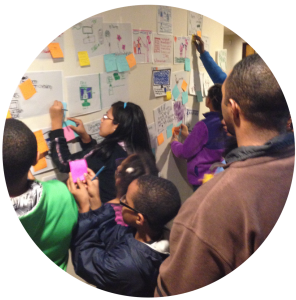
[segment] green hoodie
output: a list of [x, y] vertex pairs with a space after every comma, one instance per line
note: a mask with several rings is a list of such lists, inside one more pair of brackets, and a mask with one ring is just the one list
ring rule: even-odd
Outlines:
[[67, 267], [68, 257], [68, 249], [69, 249], [73, 230], [77, 222], [78, 214], [77, 206], [74, 198], [67, 188], [65, 184], [56, 180], [44, 182], [39, 182], [43, 187], [40, 199], [34, 208], [30, 212], [23, 216], [19, 217], [20, 221], [31, 238], [44, 254], [50, 258], [57, 265], [65, 271]]

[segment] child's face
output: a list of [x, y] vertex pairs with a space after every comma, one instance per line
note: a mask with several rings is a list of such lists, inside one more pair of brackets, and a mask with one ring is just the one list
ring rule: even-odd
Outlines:
[[101, 122], [99, 134], [100, 136], [105, 137], [111, 134], [115, 131], [118, 126], [118, 124], [113, 124], [114, 117], [112, 112], [113, 108], [111, 107], [107, 112], [103, 118], [102, 117]]

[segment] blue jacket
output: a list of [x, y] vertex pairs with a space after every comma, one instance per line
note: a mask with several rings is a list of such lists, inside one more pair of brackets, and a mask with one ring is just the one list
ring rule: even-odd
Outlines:
[[123, 295], [142, 297], [153, 297], [160, 265], [164, 259], [168, 257], [168, 253], [162, 253], [157, 251], [147, 244], [137, 241], [134, 237], [135, 229], [130, 227], [126, 227], [116, 224], [115, 219], [115, 212], [111, 204], [105, 204], [95, 211], [91, 211], [83, 214], [79, 214], [78, 226], [73, 238], [72, 247], [72, 259], [75, 271], [78, 275], [88, 282], [103, 290]]

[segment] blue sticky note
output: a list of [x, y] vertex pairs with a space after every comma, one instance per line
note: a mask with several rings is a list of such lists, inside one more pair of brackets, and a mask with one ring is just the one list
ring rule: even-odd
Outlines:
[[181, 121], [177, 123], [176, 127], [177, 127], [181, 126], [182, 122], [183, 121]]
[[63, 116], [63, 117], [65, 120], [66, 112], [65, 110], [67, 109], [67, 103], [66, 102], [62, 102], [64, 111]]
[[119, 72], [123, 72], [131, 70], [130, 69], [130, 68], [126, 59], [126, 55], [119, 55], [117, 56], [116, 57], [116, 61], [117, 67]]
[[203, 97], [201, 91], [197, 91], [196, 95], [197, 93], [197, 98], [198, 102], [203, 102]]
[[156, 149], [154, 148], [152, 148], [152, 152], [155, 157]]
[[180, 93], [179, 89], [177, 85], [178, 84], [176, 84], [172, 91], [173, 96], [175, 101], [176, 101]]
[[[77, 127], [77, 126], [75, 122], [71, 120], [68, 120], [64, 122], [63, 127], [70, 126], [68, 125], [72, 125], [76, 127]], [[79, 136], [73, 129], [74, 135], [75, 137], [79, 137]]]
[[104, 55], [104, 60], [105, 64], [106, 72], [117, 71], [116, 56], [113, 52], [112, 54], [108, 54]]
[[183, 105], [187, 103], [188, 101], [188, 92], [186, 91], [182, 93], [182, 103]]
[[167, 138], [171, 138], [172, 136], [172, 134], [173, 124], [169, 124], [171, 125], [167, 126]]
[[185, 64], [184, 68], [185, 66], [185, 71], [189, 71], [187, 72], [191, 71], [190, 63], [190, 59], [189, 58], [185, 58]]

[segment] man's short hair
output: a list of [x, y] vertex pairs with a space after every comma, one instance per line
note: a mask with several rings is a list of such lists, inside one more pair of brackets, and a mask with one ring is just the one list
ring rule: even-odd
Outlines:
[[179, 193], [175, 185], [171, 182], [169, 180], [151, 175], [143, 175], [137, 179], [137, 183], [139, 188], [137, 193], [134, 197], [133, 201], [135, 209], [139, 211], [147, 218], [149, 226], [155, 231], [159, 231], [172, 219], [176, 216], [181, 205], [181, 201]]
[[3, 142], [3, 161], [4, 173], [7, 185], [15, 183], [23, 177], [29, 170], [31, 166], [35, 163], [37, 154], [37, 143], [36, 138], [34, 134], [25, 124], [18, 120], [14, 119], [7, 119], [5, 125], [4, 129]]
[[276, 79], [270, 69], [258, 54], [254, 54], [245, 58], [235, 65], [232, 71], [225, 81], [225, 95], [227, 103], [231, 99], [235, 100], [240, 107], [245, 118], [257, 126], [266, 129], [274, 129], [280, 132], [285, 131], [285, 127], [289, 116], [289, 109], [283, 93]]

